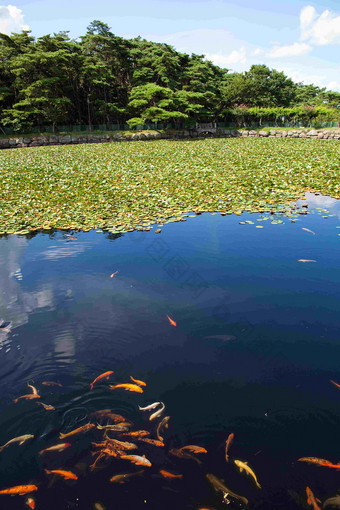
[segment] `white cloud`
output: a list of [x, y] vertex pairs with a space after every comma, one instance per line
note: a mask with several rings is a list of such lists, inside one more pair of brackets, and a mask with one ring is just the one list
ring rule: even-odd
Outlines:
[[309, 40], [310, 42], [320, 46], [332, 44], [340, 44], [340, 15], [337, 14], [328, 10], [323, 11], [321, 15], [317, 14], [315, 8], [311, 6], [307, 6], [300, 12], [301, 34], [301, 38], [304, 40]]
[[229, 55], [215, 54], [210, 54], [206, 55], [207, 59], [212, 61], [217, 66], [224, 67], [235, 64], [239, 64], [246, 65], [246, 56], [245, 49], [243, 46], [239, 51], [237, 50], [232, 51]]
[[315, 8], [311, 6], [306, 6], [301, 10], [300, 15], [300, 25], [302, 33], [306, 32], [307, 27], [313, 22], [317, 15]]
[[251, 52], [251, 56], [257, 56], [263, 54], [264, 50], [260, 48], [257, 48]]
[[288, 57], [297, 56], [305, 54], [311, 50], [311, 46], [309, 44], [296, 42], [292, 45], [280, 46], [275, 46], [271, 50], [267, 55], [268, 57], [275, 58]]
[[8, 35], [12, 32], [20, 32], [23, 30], [29, 30], [29, 26], [24, 23], [24, 16], [21, 9], [20, 9], [15, 6], [11, 5], [5, 6], [0, 6], [0, 32]]
[[340, 82], [333, 80], [335, 81], [330, 81], [326, 86], [327, 90], [336, 91], [340, 92]]

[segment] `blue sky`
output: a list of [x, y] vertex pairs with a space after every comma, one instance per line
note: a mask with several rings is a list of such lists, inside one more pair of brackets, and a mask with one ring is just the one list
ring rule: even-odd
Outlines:
[[286, 0], [282, 1], [268, 0], [240, 0], [233, 2], [226, 0], [146, 0], [95, 0], [13, 0], [13, 5], [0, 0], [0, 31], [7, 33], [29, 27], [35, 37], [67, 29], [74, 38], [84, 34], [89, 23], [96, 18], [108, 24], [116, 35], [128, 37], [141, 36], [149, 40], [168, 43], [183, 52], [204, 54], [217, 65], [238, 71], [248, 70], [251, 65], [264, 63], [270, 67], [283, 71], [295, 80], [315, 84], [340, 91], [340, 0], [319, 0], [315, 2]]

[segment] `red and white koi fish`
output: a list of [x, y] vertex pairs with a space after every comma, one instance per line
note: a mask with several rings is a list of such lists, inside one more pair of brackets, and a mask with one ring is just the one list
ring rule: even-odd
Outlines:
[[59, 452], [63, 451], [67, 448], [71, 446], [71, 444], [69, 443], [62, 443], [60, 444], [54, 445], [45, 449], [42, 450], [38, 453], [41, 455], [47, 452]]

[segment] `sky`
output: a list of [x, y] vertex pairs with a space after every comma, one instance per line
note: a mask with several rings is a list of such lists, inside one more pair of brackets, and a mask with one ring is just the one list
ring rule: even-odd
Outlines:
[[35, 37], [55, 32], [68, 30], [72, 39], [84, 35], [90, 22], [96, 19], [108, 24], [114, 34], [130, 38], [138, 36], [152, 41], [168, 43], [180, 52], [203, 54], [217, 65], [237, 72], [246, 71], [254, 64], [265, 64], [269, 67], [283, 72], [296, 82], [311, 83], [332, 90], [340, 91], [340, 0], [318, 0], [314, 2], [295, 0], [214, 0], [65, 0], [14, 0], [13, 5], [0, 0], [0, 32], [9, 33], [29, 29]]

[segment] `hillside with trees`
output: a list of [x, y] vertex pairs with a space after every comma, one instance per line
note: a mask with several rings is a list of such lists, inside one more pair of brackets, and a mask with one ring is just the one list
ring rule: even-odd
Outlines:
[[70, 39], [67, 31], [36, 38], [27, 31], [10, 35], [0, 34], [0, 127], [18, 132], [29, 131], [32, 127], [87, 125], [90, 131], [93, 125], [128, 124], [132, 127], [150, 123], [160, 122], [177, 126], [190, 126], [196, 122], [227, 121], [250, 122], [257, 119], [270, 120], [284, 117], [288, 119], [337, 121], [339, 116], [340, 93], [315, 86], [295, 83], [283, 73], [262, 65], [253, 65], [247, 72], [233, 73], [215, 65], [203, 55], [180, 53], [167, 44], [150, 42], [140, 38], [126, 39], [114, 35], [106, 24], [99, 21], [93, 21], [89, 26], [85, 35], [76, 40]]

